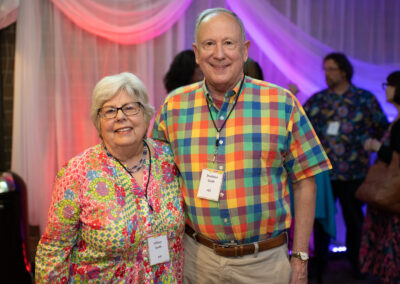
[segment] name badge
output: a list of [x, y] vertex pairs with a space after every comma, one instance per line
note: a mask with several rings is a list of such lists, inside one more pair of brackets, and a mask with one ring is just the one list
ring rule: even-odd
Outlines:
[[197, 197], [214, 201], [218, 201], [223, 179], [224, 172], [222, 171], [207, 169], [203, 169], [202, 171], [199, 188], [198, 192]]
[[155, 265], [161, 263], [167, 262], [170, 260], [169, 253], [167, 236], [165, 235], [159, 235], [161, 236], [150, 237], [148, 238], [148, 242], [150, 261], [150, 265]]
[[340, 124], [340, 122], [338, 121], [330, 121], [329, 123], [328, 121], [327, 135], [336, 136], [339, 134]]

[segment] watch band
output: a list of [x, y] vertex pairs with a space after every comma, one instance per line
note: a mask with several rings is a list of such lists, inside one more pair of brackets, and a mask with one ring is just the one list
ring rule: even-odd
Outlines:
[[293, 251], [291, 253], [291, 257], [295, 257], [299, 259], [304, 262], [307, 262], [309, 260], [309, 256], [307, 252], [303, 252]]

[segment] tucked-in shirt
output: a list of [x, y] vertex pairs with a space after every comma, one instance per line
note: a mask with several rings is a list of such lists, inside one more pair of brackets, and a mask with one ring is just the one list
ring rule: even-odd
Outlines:
[[[101, 144], [90, 148], [68, 162], [60, 171], [56, 179], [46, 230], [39, 243], [36, 258], [36, 281], [50, 283], [180, 283], [182, 278], [184, 216], [182, 207], [183, 201], [178, 180], [178, 172], [173, 162], [172, 153], [167, 145], [148, 139], [148, 143], [153, 144], [154, 150], [151, 161], [151, 174], [146, 196], [146, 187], [149, 176], [149, 164], [145, 164], [143, 181], [136, 182], [117, 161], [105, 154]], [[149, 260], [148, 236], [166, 235], [168, 239], [170, 261], [151, 266]], [[154, 210], [150, 210], [149, 203]]]
[[[221, 108], [217, 109], [211, 96], [208, 92], [204, 81], [177, 89], [167, 97], [156, 118], [152, 134], [154, 138], [169, 141], [176, 163], [184, 181], [182, 189], [188, 218], [187, 223], [197, 231], [220, 243], [246, 243], [258, 241], [276, 235], [290, 227], [291, 222], [288, 177], [295, 182], [328, 169], [330, 164], [310, 123], [297, 99], [287, 91], [275, 85], [245, 77], [242, 90], [238, 95], [240, 82], [226, 94]], [[197, 198], [201, 173], [206, 168], [224, 171], [224, 176], [218, 202]], [[226, 122], [225, 126], [221, 129], [217, 149], [216, 144], [217, 129], [213, 125], [212, 116], [218, 129]]]
[[[341, 95], [339, 95], [327, 89], [315, 94], [306, 101], [304, 108], [333, 166], [331, 173], [331, 180], [341, 180], [345, 181], [365, 178], [369, 165], [369, 153], [362, 147], [367, 138], [373, 138], [380, 139], [383, 135], [388, 125], [387, 119], [374, 95], [367, 91], [351, 85], [348, 91]], [[340, 125], [336, 136], [328, 133], [329, 122], [339, 122]]]

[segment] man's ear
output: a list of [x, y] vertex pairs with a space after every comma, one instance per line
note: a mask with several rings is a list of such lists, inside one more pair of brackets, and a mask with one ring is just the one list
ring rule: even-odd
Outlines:
[[250, 45], [250, 41], [248, 40], [246, 40], [243, 46], [244, 51], [243, 49], [244, 57], [243, 55], [244, 59], [244, 62], [246, 62], [248, 58], [248, 53]]
[[197, 64], [199, 64], [198, 59], [198, 55], [199, 57], [198, 52], [199, 52], [197, 47], [196, 43], [192, 43], [193, 50], [195, 54], [195, 59]]

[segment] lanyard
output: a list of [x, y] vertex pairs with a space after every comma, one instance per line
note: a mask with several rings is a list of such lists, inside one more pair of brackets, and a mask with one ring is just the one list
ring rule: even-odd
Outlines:
[[[152, 211], [153, 211], [153, 207], [151, 205], [148, 200], [148, 193], [147, 195], [148, 189], [151, 173], [151, 152], [150, 148], [145, 140], [143, 140], [144, 143], [148, 150], [149, 156], [149, 169], [148, 180], [146, 184], [145, 193], [145, 197], [148, 204], [151, 210]], [[104, 143], [104, 147], [108, 156], [111, 157], [117, 161], [131, 177], [132, 179], [133, 177], [132, 175], [119, 159], [115, 157], [110, 153], [109, 152]]]
[[243, 77], [243, 79], [241, 82], [238, 93], [235, 99], [234, 103], [232, 107], [220, 128], [218, 128], [213, 117], [211, 109], [209, 103], [208, 99], [206, 99], [208, 109], [214, 126], [217, 132], [216, 137], [216, 141], [215, 146], [216, 146], [214, 155], [213, 162], [215, 162], [220, 139], [219, 140], [221, 130], [223, 129], [227, 121], [234, 109], [236, 105], [241, 92], [243, 87], [244, 79]]

